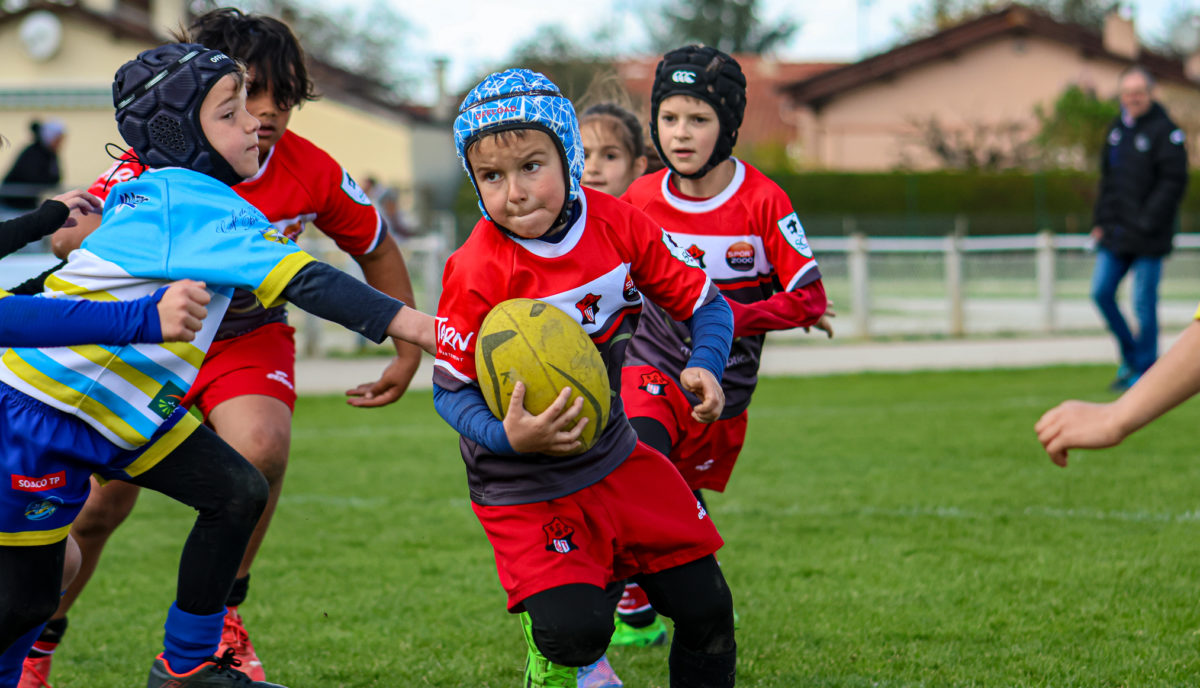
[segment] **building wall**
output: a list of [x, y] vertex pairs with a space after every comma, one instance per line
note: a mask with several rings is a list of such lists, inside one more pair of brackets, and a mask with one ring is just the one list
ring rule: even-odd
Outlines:
[[[107, 142], [123, 145], [113, 117], [111, 86], [114, 74], [121, 65], [152, 45], [141, 41], [114, 37], [111, 32], [69, 12], [58, 15], [63, 25], [63, 40], [59, 52], [47, 62], [34, 62], [26, 52], [19, 38], [19, 20], [0, 25], [0, 91], [0, 133], [10, 141], [8, 146], [0, 151], [0, 178], [8, 171], [18, 153], [30, 142], [29, 124], [32, 119], [61, 118], [68, 130], [60, 154], [64, 187], [86, 187], [113, 162], [104, 150]], [[292, 129], [331, 152], [360, 183], [365, 176], [374, 175], [381, 183], [407, 188], [413, 183], [413, 149], [411, 128], [400, 118], [357, 108], [328, 97], [299, 108], [292, 117]], [[98, 12], [112, 6], [111, 1], [89, 0]], [[158, 11], [156, 3], [155, 15], [169, 16], [170, 12]]]
[[89, 184], [112, 163], [104, 151], [105, 142], [122, 143], [113, 118], [111, 84], [116, 68], [148, 46], [136, 41], [115, 38], [108, 31], [100, 31], [69, 14], [59, 15], [63, 25], [63, 39], [59, 52], [47, 62], [36, 62], [30, 58], [18, 36], [19, 21], [0, 25], [0, 63], [6, 66], [0, 73], [0, 133], [9, 140], [9, 146], [0, 151], [0, 176], [7, 172], [16, 156], [30, 142], [29, 124], [32, 119], [59, 118], [65, 123], [68, 132], [60, 152], [64, 186], [81, 186]]
[[[936, 158], [917, 142], [918, 124], [934, 118], [944, 130], [952, 132], [978, 131], [981, 127], [992, 132], [997, 141], [1005, 137], [994, 132], [1011, 125], [1029, 134], [1036, 130], [1035, 106], [1050, 107], [1065, 88], [1075, 83], [1093, 88], [1103, 98], [1115, 97], [1118, 78], [1124, 65], [1107, 59], [1088, 59], [1076, 48], [1038, 37], [1003, 37], [979, 45], [955, 56], [903, 71], [891, 79], [877, 80], [837, 96], [822, 109], [801, 108], [796, 117], [799, 145], [792, 147], [796, 158], [809, 167], [854, 170], [883, 170], [901, 167], [929, 169], [939, 166]], [[1175, 87], [1161, 89], [1166, 105], [1196, 98], [1197, 92]]]

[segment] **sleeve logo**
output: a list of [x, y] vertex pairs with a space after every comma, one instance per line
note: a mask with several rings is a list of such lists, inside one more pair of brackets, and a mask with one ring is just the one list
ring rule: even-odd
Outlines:
[[674, 257], [689, 266], [698, 268], [701, 267], [695, 258], [690, 254], [688, 250], [681, 247], [663, 228], [662, 233], [663, 242]]
[[445, 346], [455, 348], [462, 352], [466, 352], [470, 346], [471, 339], [477, 334], [473, 331], [465, 334], [459, 333], [455, 327], [448, 324], [448, 318], [444, 317], [435, 317], [438, 343]]
[[813, 253], [807, 239], [803, 228], [795, 212], [793, 212], [777, 222], [778, 227], [786, 240], [794, 249], [802, 255], [808, 258], [813, 258]]
[[341, 187], [348, 197], [355, 202], [361, 205], [371, 205], [371, 201], [363, 189], [358, 185], [343, 167], [343, 177]]

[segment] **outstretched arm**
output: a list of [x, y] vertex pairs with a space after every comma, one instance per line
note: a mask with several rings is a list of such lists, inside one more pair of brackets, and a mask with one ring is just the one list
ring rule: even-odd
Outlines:
[[1189, 326], [1170, 350], [1144, 374], [1138, 382], [1113, 403], [1098, 404], [1072, 400], [1065, 402], [1045, 413], [1034, 427], [1039, 439], [1052, 461], [1061, 467], [1067, 464], [1068, 451], [1075, 448], [1090, 449], [1111, 447], [1200, 391], [1200, 320]]
[[[348, 401], [351, 405], [363, 407], [375, 407], [392, 403], [401, 397], [410, 383], [420, 363], [421, 351], [419, 347], [401, 339], [393, 339], [397, 355], [385, 369], [379, 380], [361, 384], [347, 391]], [[362, 269], [366, 282], [376, 289], [411, 306], [414, 302], [413, 292], [407, 268], [397, 245], [391, 237], [385, 234], [377, 247], [369, 253], [355, 258]]]
[[158, 343], [166, 341], [192, 341], [202, 325], [210, 298], [202, 282], [183, 280], [138, 300], [107, 302], [42, 298], [30, 296], [8, 296], [0, 299], [0, 347], [50, 347], [94, 344], [120, 346], [132, 343]]

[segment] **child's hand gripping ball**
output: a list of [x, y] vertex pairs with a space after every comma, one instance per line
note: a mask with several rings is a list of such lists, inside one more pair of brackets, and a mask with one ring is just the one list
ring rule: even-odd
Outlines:
[[532, 414], [540, 414], [552, 403], [564, 387], [571, 387], [573, 397], [582, 396], [584, 401], [581, 416], [589, 419], [580, 438], [580, 453], [593, 445], [602, 434], [608, 420], [611, 399], [607, 370], [597, 348], [579, 323], [562, 311], [544, 302], [530, 299], [511, 299], [495, 306], [482, 323], [476, 348], [476, 367], [481, 391], [492, 413], [499, 419], [504, 420], [516, 382], [523, 382], [525, 389], [524, 407]]

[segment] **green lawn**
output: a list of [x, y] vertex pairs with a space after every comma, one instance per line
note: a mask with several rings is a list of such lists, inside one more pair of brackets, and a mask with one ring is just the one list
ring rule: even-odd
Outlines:
[[[1005, 686], [1175, 686], [1194, 683], [1199, 670], [1200, 608], [1195, 601], [1200, 558], [1200, 466], [1195, 460], [1200, 406], [1185, 406], [1114, 451], [1073, 455], [1070, 469], [1057, 469], [1040, 452], [1031, 427], [1042, 411], [1067, 396], [1101, 399], [1112, 368], [1082, 367], [1025, 371], [846, 376], [764, 380], [752, 409], [748, 443], [727, 495], [711, 495], [710, 508], [728, 543], [721, 555], [740, 615], [739, 686]], [[297, 407], [292, 468], [275, 524], [258, 564], [244, 614], [271, 679], [300, 688], [348, 686], [519, 686], [524, 651], [517, 622], [506, 614], [489, 547], [470, 510], [455, 437], [433, 412], [429, 393], [418, 393], [385, 410], [353, 410], [336, 398], [304, 398]], [[162, 625], [173, 592], [175, 559], [192, 517], [186, 509], [149, 493], [114, 539], [97, 576], [77, 607], [54, 669], [58, 688], [139, 686], [159, 645]], [[630, 687], [667, 686], [666, 648], [611, 652], [613, 664]]]

